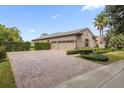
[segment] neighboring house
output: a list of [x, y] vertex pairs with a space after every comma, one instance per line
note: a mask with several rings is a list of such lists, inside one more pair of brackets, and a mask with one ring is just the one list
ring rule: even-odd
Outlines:
[[67, 32], [60, 32], [49, 35], [35, 39], [32, 40], [33, 44], [35, 42], [50, 42], [51, 44], [51, 49], [76, 49], [88, 47], [93, 48], [96, 46], [96, 36], [89, 30], [91, 29], [86, 28], [84, 29], [79, 29]]

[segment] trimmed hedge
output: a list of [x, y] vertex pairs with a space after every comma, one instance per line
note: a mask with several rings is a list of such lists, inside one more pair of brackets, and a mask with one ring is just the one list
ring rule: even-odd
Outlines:
[[81, 57], [92, 60], [101, 61], [108, 61], [108, 57], [105, 56], [101, 54], [90, 54], [88, 55], [80, 55]]
[[35, 50], [47, 50], [51, 48], [51, 44], [48, 42], [35, 42], [34, 45]]
[[84, 49], [76, 50], [69, 50], [65, 53], [68, 55], [75, 54], [90, 54], [94, 53], [99, 54], [110, 52], [112, 52], [112, 50], [111, 49], [107, 50], [102, 48], [82, 48]]
[[78, 54], [79, 54], [79, 50], [68, 50], [66, 53], [67, 55]]
[[10, 51], [8, 52], [15, 51], [29, 51], [30, 49], [30, 42], [0, 42], [0, 43], [1, 46], [5, 46], [6, 47], [6, 51]]
[[93, 53], [93, 49], [81, 49], [80, 52], [80, 54], [89, 54]]
[[6, 59], [7, 55], [5, 47], [1, 46], [0, 47], [0, 62], [1, 62]]
[[99, 50], [94, 53], [99, 54], [110, 52], [112, 52], [112, 50]]
[[110, 52], [112, 52], [112, 49], [108, 48], [82, 48], [84, 49], [80, 49], [80, 54], [89, 54], [93, 53], [100, 54]]
[[124, 48], [120, 49], [123, 51], [124, 51]]

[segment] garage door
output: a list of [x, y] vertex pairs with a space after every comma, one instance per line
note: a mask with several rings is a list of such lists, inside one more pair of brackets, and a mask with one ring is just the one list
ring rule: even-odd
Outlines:
[[66, 42], [64, 43], [59, 43], [58, 46], [59, 49], [75, 49], [76, 45], [76, 44], [71, 42], [67, 43]]
[[54, 49], [75, 49], [76, 47], [76, 42], [75, 44], [74, 40], [70, 40], [66, 41], [62, 41], [54, 42], [56, 41], [53, 42], [52, 40], [51, 44], [51, 48]]

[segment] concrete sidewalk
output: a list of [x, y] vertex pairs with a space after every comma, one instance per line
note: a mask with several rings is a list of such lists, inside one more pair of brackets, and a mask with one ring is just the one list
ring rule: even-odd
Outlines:
[[99, 88], [103, 87], [106, 88], [124, 88], [124, 60], [116, 62], [115, 62], [109, 65], [105, 66], [101, 68], [99, 68], [95, 70], [90, 72], [76, 77], [69, 80], [65, 81], [57, 86], [55, 87], [60, 88]]

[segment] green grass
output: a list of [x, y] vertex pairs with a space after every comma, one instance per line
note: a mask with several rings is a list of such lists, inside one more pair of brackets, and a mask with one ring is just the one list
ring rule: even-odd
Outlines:
[[16, 87], [13, 75], [10, 64], [8, 61], [7, 61], [0, 63], [0, 88], [15, 88]]
[[103, 54], [109, 58], [108, 64], [109, 63], [111, 63], [116, 61], [123, 60], [124, 58], [124, 51], [117, 51], [113, 52], [110, 52]]
[[117, 51], [113, 52], [103, 53], [103, 55], [107, 56], [109, 60], [105, 62], [96, 61], [96, 63], [99, 63], [105, 65], [115, 62], [120, 60], [124, 60], [124, 51]]

